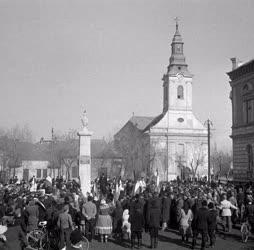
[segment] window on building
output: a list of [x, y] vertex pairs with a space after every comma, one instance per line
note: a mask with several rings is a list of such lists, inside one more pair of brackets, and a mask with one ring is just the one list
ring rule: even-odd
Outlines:
[[254, 122], [254, 99], [250, 99], [248, 100], [244, 100], [243, 105], [243, 109], [244, 123], [247, 124]]
[[43, 178], [46, 178], [47, 176], [47, 169], [43, 169]]
[[29, 169], [23, 169], [23, 179], [26, 181], [30, 180], [29, 179]]
[[249, 85], [247, 84], [245, 84], [243, 88], [243, 93], [245, 93], [249, 91]]
[[185, 153], [184, 146], [184, 144], [178, 144], [178, 148], [177, 152], [179, 156], [183, 157]]
[[177, 98], [180, 99], [184, 99], [184, 90], [182, 85], [180, 85], [179, 87], [178, 85], [177, 92]]
[[72, 169], [72, 178], [78, 178], [78, 166], [73, 166]]
[[246, 149], [247, 153], [248, 161], [248, 168], [250, 171], [253, 166], [253, 149], [252, 145], [247, 145]]
[[41, 177], [41, 169], [37, 169], [37, 173], [36, 178], [40, 179]]

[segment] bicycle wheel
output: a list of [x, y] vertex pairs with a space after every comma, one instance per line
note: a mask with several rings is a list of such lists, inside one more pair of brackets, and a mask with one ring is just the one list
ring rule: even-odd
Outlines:
[[44, 236], [43, 234], [40, 240], [40, 249], [43, 250], [48, 250], [49, 248], [49, 244], [48, 237], [46, 233], [44, 233]]
[[88, 250], [89, 248], [89, 242], [87, 238], [85, 237], [83, 237], [82, 241], [75, 245], [72, 245], [72, 246], [71, 250]]
[[89, 242], [87, 238], [85, 237], [83, 237], [82, 246], [81, 250], [88, 250], [89, 248]]
[[41, 240], [44, 236], [45, 238], [45, 233], [42, 231], [38, 229], [36, 229], [27, 234], [27, 238], [28, 246], [30, 249], [35, 250], [41, 249]]

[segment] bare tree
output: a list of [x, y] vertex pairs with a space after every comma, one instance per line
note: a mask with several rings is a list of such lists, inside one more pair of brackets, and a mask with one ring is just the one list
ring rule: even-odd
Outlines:
[[189, 154], [190, 152], [189, 164], [190, 168], [193, 178], [195, 178], [199, 169], [199, 167], [204, 165], [205, 161], [205, 156], [206, 156], [204, 152], [203, 145], [201, 144], [195, 144], [191, 146], [190, 150]]
[[77, 131], [73, 130], [70, 130], [70, 131], [64, 134], [55, 136], [57, 139], [55, 143], [54, 148], [53, 157], [54, 165], [57, 166], [58, 171], [58, 175], [65, 175], [67, 179], [70, 179], [70, 172], [73, 166], [77, 165], [78, 155], [78, 146]]
[[214, 176], [218, 178], [220, 176], [226, 176], [228, 175], [230, 171], [230, 167], [232, 162], [232, 152], [225, 152], [221, 150], [217, 150], [216, 144], [212, 150], [211, 157], [211, 168], [212, 166]]
[[2, 162], [2, 170], [0, 171], [8, 172], [10, 173], [12, 169], [13, 178], [16, 174], [16, 168], [20, 167], [22, 163], [23, 158], [26, 156], [31, 149], [31, 144], [33, 140], [33, 134], [30, 128], [26, 125], [22, 127], [18, 125], [17, 125], [10, 129], [0, 129], [0, 147]]

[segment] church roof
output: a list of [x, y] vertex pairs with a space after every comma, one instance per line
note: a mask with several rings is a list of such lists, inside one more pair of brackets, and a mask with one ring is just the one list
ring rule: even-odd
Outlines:
[[130, 120], [128, 121], [130, 122], [140, 130], [144, 130], [154, 119], [156, 117], [140, 116], [132, 116]]
[[155, 117], [154, 118], [144, 129], [144, 131], [148, 130], [149, 129], [156, 124], [164, 117], [164, 113], [161, 114]]

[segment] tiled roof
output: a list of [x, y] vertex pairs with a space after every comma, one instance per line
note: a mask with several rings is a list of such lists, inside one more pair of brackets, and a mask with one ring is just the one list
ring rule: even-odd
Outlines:
[[91, 141], [91, 154], [92, 158], [105, 158], [109, 159], [116, 158], [120, 158], [122, 157], [120, 153], [116, 151], [114, 147], [111, 143], [107, 143], [104, 139], [95, 139]]
[[154, 117], [140, 116], [133, 116], [129, 121], [140, 130], [144, 130], [154, 119]]
[[145, 131], [149, 129], [156, 124], [163, 118], [164, 114], [163, 113], [159, 115], [154, 118], [144, 129]]

